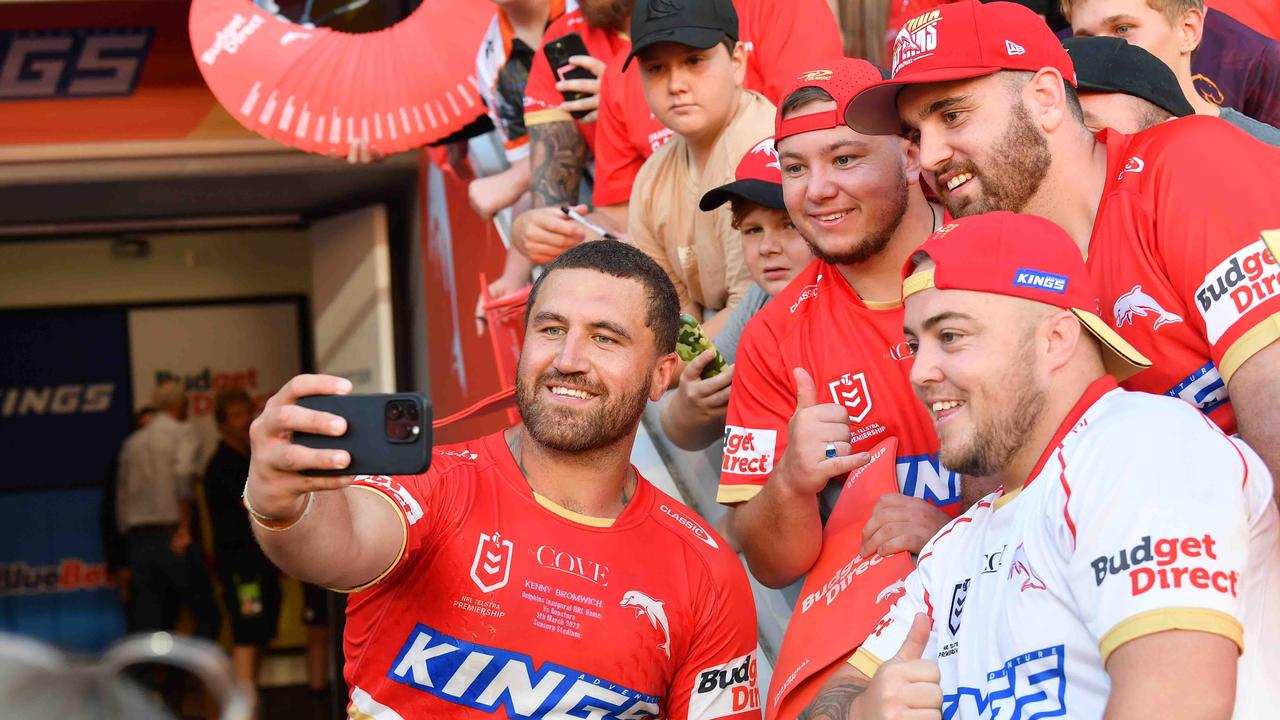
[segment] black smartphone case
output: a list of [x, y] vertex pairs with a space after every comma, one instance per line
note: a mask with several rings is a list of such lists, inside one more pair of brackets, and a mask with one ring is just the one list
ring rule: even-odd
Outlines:
[[[349, 425], [344, 436], [337, 437], [305, 433], [295, 433], [292, 440], [297, 444], [316, 449], [343, 449], [350, 454], [351, 464], [342, 470], [307, 470], [302, 474], [318, 476], [357, 475], [411, 475], [424, 473], [430, 466], [432, 442], [431, 407], [429, 399], [420, 394], [398, 393], [336, 396], [311, 396], [299, 398], [298, 405], [344, 417]], [[386, 405], [390, 400], [411, 400], [418, 409], [420, 432], [410, 440], [394, 442], [387, 437]]]
[[[576, 55], [590, 55], [581, 36], [577, 33], [571, 33], [550, 41], [544, 46], [544, 51], [551, 69], [557, 80], [578, 79], [593, 79], [597, 76], [585, 68], [570, 65], [569, 58]], [[579, 92], [560, 93], [566, 101], [574, 101], [587, 95]], [[585, 117], [589, 112], [580, 111], [571, 113], [575, 118]], [[572, 68], [561, 74], [560, 69], [566, 67]]]

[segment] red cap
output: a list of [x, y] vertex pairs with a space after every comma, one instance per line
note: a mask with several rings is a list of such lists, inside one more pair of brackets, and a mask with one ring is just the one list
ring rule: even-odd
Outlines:
[[932, 234], [918, 250], [928, 255], [934, 266], [917, 272], [915, 263], [910, 260], [903, 267], [903, 298], [931, 288], [946, 290], [964, 290], [1004, 295], [1042, 303], [1070, 311], [1104, 346], [1104, 366], [1120, 381], [1151, 365], [1150, 361], [1120, 336], [1098, 316], [1099, 302], [1079, 248], [1060, 226], [1042, 217], [1002, 211], [962, 218], [947, 224]]
[[734, 181], [711, 190], [704, 194], [698, 206], [703, 211], [713, 210], [736, 196], [766, 207], [777, 209], [785, 209], [782, 192], [780, 165], [773, 137], [766, 137], [760, 141], [745, 154], [736, 168]]
[[842, 57], [833, 59], [818, 68], [800, 74], [782, 96], [783, 101], [795, 91], [805, 87], [819, 87], [829, 93], [836, 102], [836, 108], [831, 111], [796, 116], [783, 120], [780, 106], [775, 121], [775, 140], [806, 132], [838, 127], [844, 123], [844, 111], [849, 102], [861, 91], [878, 83], [888, 77], [886, 72], [866, 60]]
[[1056, 68], [1066, 81], [1076, 86], [1076, 77], [1072, 61], [1058, 39], [1042, 18], [1025, 6], [1010, 2], [981, 3], [975, 0], [942, 5], [908, 21], [899, 32], [894, 43], [892, 78], [860, 92], [846, 108], [844, 118], [852, 129], [868, 134], [898, 134], [902, 127], [896, 105], [897, 95], [904, 85], [952, 81], [984, 76], [1003, 70], [1038, 71], [1046, 67]]

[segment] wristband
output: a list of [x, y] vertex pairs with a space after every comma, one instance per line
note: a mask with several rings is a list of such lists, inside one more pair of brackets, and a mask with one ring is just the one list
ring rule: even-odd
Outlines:
[[314, 504], [315, 492], [309, 492], [306, 506], [300, 515], [296, 518], [288, 521], [284, 521], [263, 515], [253, 508], [248, 497], [248, 481], [242, 493], [242, 502], [252, 521], [259, 526], [269, 531], [276, 532], [282, 532], [290, 529], [302, 521], [310, 512]]

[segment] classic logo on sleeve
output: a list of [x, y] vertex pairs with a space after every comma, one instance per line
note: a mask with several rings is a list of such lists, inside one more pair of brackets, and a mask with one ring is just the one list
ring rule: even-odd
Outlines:
[[394, 480], [387, 476], [361, 475], [354, 478], [354, 482], [385, 489], [403, 512], [409, 525], [415, 525], [423, 516], [423, 512], [419, 503], [400, 482]]
[[746, 475], [766, 475], [772, 472], [776, 442], [776, 431], [727, 425], [725, 429], [724, 446], [722, 458], [722, 472]]
[[1204, 282], [1196, 293], [1197, 306], [1204, 320], [1210, 344], [1215, 343], [1242, 317], [1260, 305], [1280, 294], [1280, 267], [1261, 238], [1228, 258], [1206, 274]]
[[690, 700], [688, 717], [703, 720], [711, 720], [760, 709], [760, 695], [758, 686], [756, 650], [721, 664], [698, 671]]
[[678, 524], [685, 528], [697, 538], [713, 549], [718, 549], [718, 544], [713, 536], [696, 521], [680, 510], [674, 508], [664, 503], [660, 505], [660, 510]]
[[1235, 570], [1211, 569], [1205, 566], [1211, 561], [1218, 561], [1217, 542], [1211, 535], [1206, 534], [1200, 537], [1168, 538], [1153, 540], [1151, 536], [1144, 536], [1136, 546], [1119, 550], [1115, 555], [1098, 557], [1089, 563], [1095, 574], [1096, 585], [1100, 587], [1110, 576], [1128, 573], [1131, 595], [1137, 597], [1155, 589], [1163, 590], [1190, 589], [1211, 590], [1236, 597], [1239, 575]]

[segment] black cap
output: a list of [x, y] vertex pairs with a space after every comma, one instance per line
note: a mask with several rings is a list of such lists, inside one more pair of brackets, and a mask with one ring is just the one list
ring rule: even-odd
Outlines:
[[1195, 114], [1194, 109], [1185, 96], [1172, 70], [1160, 60], [1145, 50], [1120, 38], [1095, 36], [1070, 38], [1062, 43], [1072, 60], [1077, 74], [1077, 90], [1083, 92], [1123, 93], [1143, 99], [1169, 112], [1175, 117], [1183, 117]]
[[630, 27], [632, 43], [631, 50], [622, 67], [624, 72], [635, 55], [644, 48], [658, 43], [671, 42], [701, 49], [711, 48], [727, 37], [737, 42], [739, 35], [739, 23], [737, 14], [731, 0], [634, 0]]
[[699, 203], [700, 211], [710, 211], [737, 197], [767, 208], [782, 210], [786, 209], [781, 185], [758, 179], [748, 179], [735, 181], [713, 189], [704, 194]]

